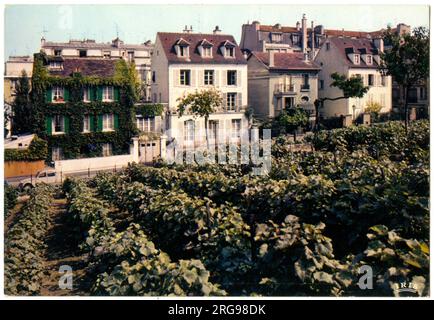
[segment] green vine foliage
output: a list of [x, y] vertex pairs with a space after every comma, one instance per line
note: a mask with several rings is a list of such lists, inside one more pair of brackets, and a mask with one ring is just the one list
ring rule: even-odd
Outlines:
[[161, 104], [156, 103], [154, 104], [139, 104], [135, 106], [135, 110], [136, 114], [141, 115], [145, 117], [148, 117], [161, 116], [165, 107]]
[[[65, 159], [97, 156], [101, 156], [101, 147], [103, 143], [111, 143], [113, 147], [113, 154], [123, 154], [128, 153], [132, 137], [138, 133], [134, 123], [135, 113], [134, 105], [137, 99], [138, 93], [137, 78], [133, 64], [128, 64], [122, 59], [116, 62], [114, 77], [83, 76], [79, 73], [74, 73], [69, 77], [51, 76], [45, 66], [47, 57], [43, 53], [35, 54], [32, 82], [33, 121], [34, 125], [33, 130], [42, 138], [48, 142], [48, 154], [50, 155], [53, 147], [61, 147]], [[87, 87], [95, 89], [99, 86], [112, 86], [119, 89], [119, 100], [112, 102], [92, 101], [86, 103], [82, 101], [82, 88]], [[112, 132], [102, 132], [96, 131], [83, 134], [83, 121], [85, 115], [91, 115], [91, 127], [97, 128], [97, 116], [107, 113], [117, 115], [118, 122], [117, 129]], [[46, 132], [46, 118], [61, 114], [69, 119], [68, 133], [61, 135], [51, 135]], [[47, 90], [54, 86], [60, 86], [66, 88], [70, 94], [68, 100], [63, 103], [47, 103], [45, 99]]]
[[5, 161], [26, 161], [45, 160], [48, 154], [47, 142], [39, 137], [35, 136], [27, 149], [21, 150], [23, 149], [5, 149]]

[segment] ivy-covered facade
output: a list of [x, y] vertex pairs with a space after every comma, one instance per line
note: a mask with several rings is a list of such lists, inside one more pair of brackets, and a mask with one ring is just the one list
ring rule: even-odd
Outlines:
[[34, 125], [33, 131], [48, 142], [48, 160], [71, 159], [90, 157], [105, 156], [129, 153], [131, 138], [138, 134], [135, 122], [135, 102], [137, 98], [137, 81], [134, 66], [121, 59], [117, 60], [93, 59], [66, 59], [48, 56], [42, 53], [35, 54], [32, 82], [33, 121]]

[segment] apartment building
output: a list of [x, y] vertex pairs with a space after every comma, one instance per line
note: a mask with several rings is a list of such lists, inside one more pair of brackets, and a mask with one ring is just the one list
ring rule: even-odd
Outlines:
[[248, 83], [249, 101], [255, 115], [264, 118], [271, 118], [279, 115], [281, 111], [287, 108], [300, 107], [309, 112], [313, 123], [315, 119], [315, 113], [314, 102], [318, 97], [318, 75], [320, 68], [316, 63], [308, 59], [307, 54], [296, 52], [289, 53], [269, 51], [267, 52], [252, 52], [248, 58]]
[[384, 113], [392, 111], [392, 81], [390, 76], [383, 76], [377, 69], [380, 62], [380, 53], [384, 49], [383, 40], [380, 38], [372, 40], [364, 38], [332, 37], [325, 40], [314, 60], [321, 68], [319, 73], [318, 94], [319, 98], [334, 98], [342, 96], [342, 91], [335, 87], [330, 87], [332, 82], [331, 75], [334, 71], [347, 77], [358, 76], [362, 78], [365, 86], [369, 86], [369, 91], [365, 94], [363, 98], [352, 98], [333, 101], [325, 101], [324, 106], [320, 111], [320, 115], [324, 117], [346, 116], [350, 114], [354, 120], [372, 103], [379, 103], [382, 107], [380, 112]]
[[56, 42], [48, 41], [44, 38], [41, 39], [41, 50], [49, 56], [56, 57], [56, 61], [61, 62], [63, 58], [104, 59], [118, 59], [122, 58], [128, 62], [134, 62], [140, 80], [142, 84], [141, 96], [141, 100], [146, 101], [151, 101], [151, 75], [150, 71], [151, 63], [151, 54], [153, 46], [150, 40], [142, 44], [127, 44], [117, 37], [110, 43], [98, 43], [94, 40], [89, 39], [81, 40], [70, 40], [67, 42]]
[[[168, 140], [186, 148], [192, 146], [196, 147], [205, 145], [205, 120], [189, 114], [179, 117], [177, 110], [179, 99], [187, 94], [212, 88], [217, 90], [221, 93], [223, 104], [210, 116], [208, 125], [210, 141], [216, 144], [226, 143], [226, 141], [239, 141], [241, 132], [248, 128], [248, 120], [245, 115], [248, 100], [247, 61], [232, 35], [221, 34], [217, 26], [213, 33], [209, 34], [193, 33], [191, 29], [186, 29], [181, 33], [173, 33], [161, 32], [157, 33], [152, 59], [152, 88], [153, 102], [167, 104], [165, 126], [168, 133]], [[225, 136], [219, 137], [221, 132], [225, 132]]]

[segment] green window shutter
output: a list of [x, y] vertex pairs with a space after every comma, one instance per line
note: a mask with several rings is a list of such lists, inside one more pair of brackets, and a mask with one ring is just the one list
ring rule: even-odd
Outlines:
[[103, 93], [103, 88], [102, 86], [98, 86], [97, 89], [97, 99], [95, 100], [102, 101]]
[[90, 127], [90, 131], [93, 132], [95, 131], [95, 117], [93, 115], [89, 115]]
[[68, 88], [64, 88], [64, 101], [69, 101], [69, 95], [70, 97], [69, 93], [69, 89]]
[[96, 101], [97, 99], [97, 90], [95, 89], [98, 89], [94, 86], [90, 86], [92, 87], [89, 87], [90, 95], [90, 101]]
[[117, 129], [119, 128], [119, 122], [118, 115], [116, 114], [114, 114], [114, 128]]
[[115, 101], [119, 101], [120, 99], [120, 91], [118, 87], [115, 87], [114, 90], [114, 99]]
[[68, 116], [64, 116], [64, 129], [65, 133], [69, 133], [70, 127], [70, 118]]
[[52, 89], [50, 88], [49, 87], [46, 91], [45, 99], [47, 103], [52, 102]]
[[52, 117], [46, 117], [46, 131], [48, 135], [52, 135]]
[[103, 115], [98, 115], [97, 127], [97, 131], [102, 131], [103, 129]]

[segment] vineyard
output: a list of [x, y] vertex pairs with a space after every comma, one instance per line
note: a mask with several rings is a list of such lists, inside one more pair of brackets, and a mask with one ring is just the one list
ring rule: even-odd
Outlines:
[[[120, 173], [102, 174], [88, 181], [69, 178], [60, 189], [43, 186], [35, 188], [5, 238], [5, 288], [8, 295], [41, 295], [41, 279], [44, 273], [44, 256], [49, 244], [45, 241], [54, 198], [62, 198], [64, 202], [63, 230], [69, 230], [65, 246], [72, 255], [83, 257], [81, 269], [84, 275], [78, 285], [80, 293], [90, 295], [265, 296], [398, 296], [397, 284], [411, 282], [419, 295], [424, 296], [429, 293], [429, 122], [415, 120], [406, 131], [401, 122], [389, 122], [368, 127], [362, 126], [320, 132], [306, 138], [313, 152], [289, 152], [290, 136], [277, 137], [272, 143], [272, 170], [265, 176], [254, 176], [250, 165], [169, 165], [161, 163], [153, 167], [134, 164]], [[372, 267], [373, 288], [364, 290], [359, 287], [360, 266]]]

